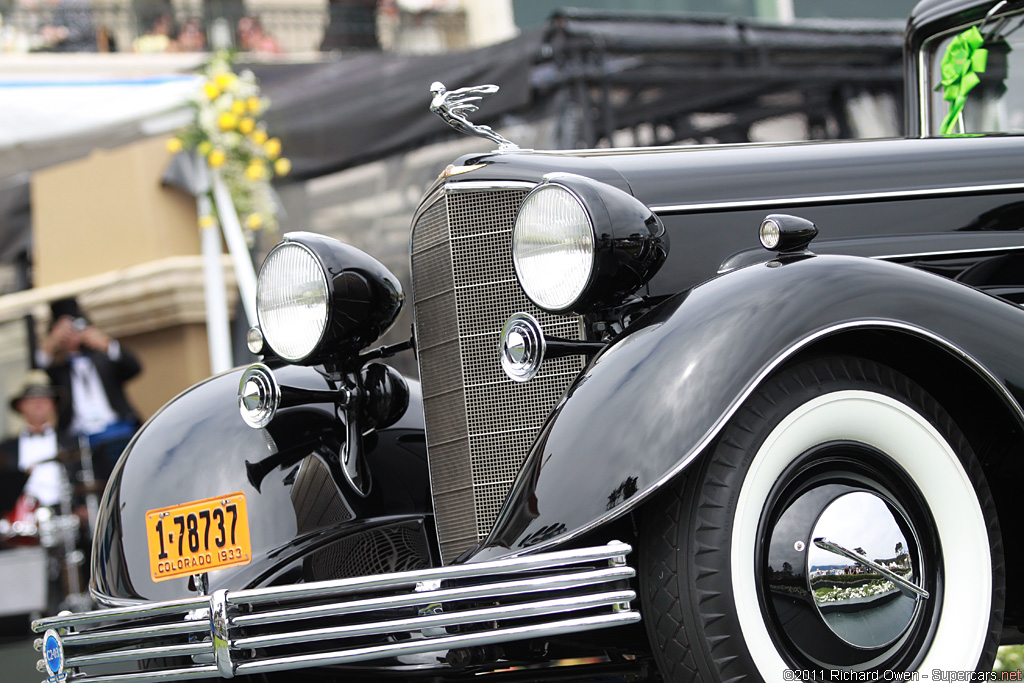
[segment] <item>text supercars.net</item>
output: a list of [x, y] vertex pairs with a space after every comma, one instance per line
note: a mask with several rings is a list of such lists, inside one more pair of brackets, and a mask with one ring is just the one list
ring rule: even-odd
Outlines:
[[964, 682], [969, 681], [1024, 681], [1024, 674], [1021, 670], [998, 672], [959, 671], [935, 669], [928, 672], [876, 671], [855, 671], [803, 669], [791, 670], [787, 669], [783, 673], [783, 681], [922, 681]]

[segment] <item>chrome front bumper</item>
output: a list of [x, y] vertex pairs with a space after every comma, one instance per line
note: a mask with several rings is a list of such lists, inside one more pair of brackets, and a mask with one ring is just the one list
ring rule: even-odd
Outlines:
[[[52, 617], [33, 622], [33, 631], [55, 630], [60, 634], [68, 680], [88, 682], [195, 679], [354, 663], [408, 654], [456, 650], [463, 648], [591, 630], [639, 621], [640, 615], [630, 606], [636, 595], [627, 585], [636, 572], [624, 560], [631, 547], [614, 541], [606, 546], [531, 555], [503, 560], [357, 578], [236, 591], [218, 590], [207, 596]], [[117, 663], [131, 667], [122, 673], [108, 673]], [[102, 665], [103, 673], [90, 673], [88, 667]]]

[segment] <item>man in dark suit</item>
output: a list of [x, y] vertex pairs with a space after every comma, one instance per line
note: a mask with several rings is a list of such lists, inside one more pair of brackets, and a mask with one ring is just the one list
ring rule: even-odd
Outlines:
[[[0, 443], [0, 507], [17, 508], [5, 533], [5, 542], [11, 544], [43, 544], [49, 556], [39, 565], [25, 565], [31, 571], [46, 571], [48, 582], [47, 594], [38, 597], [51, 614], [65, 607], [88, 604], [80, 588], [83, 584], [82, 567], [87, 565], [89, 542], [85, 508], [72, 494], [72, 484], [78, 468], [77, 455], [70, 444], [59, 438], [56, 426], [58, 406], [66, 401], [63, 390], [52, 385], [47, 373], [41, 370], [32, 370], [27, 374], [20, 392], [11, 399], [11, 408], [22, 416], [23, 426], [18, 435]], [[28, 523], [29, 528], [18, 529], [18, 522]], [[70, 553], [74, 546], [83, 551]], [[20, 590], [17, 585], [4, 590]]]
[[23, 492], [41, 506], [56, 507], [61, 501], [65, 484], [64, 466], [58, 462], [58, 455], [66, 444], [61, 442], [57, 433], [57, 411], [61, 390], [53, 386], [45, 372], [36, 370], [29, 372], [19, 393], [12, 398], [10, 407], [21, 415], [24, 425], [19, 434], [0, 443], [1, 497], [0, 506], [8, 510], [14, 507], [14, 500]]
[[121, 451], [139, 426], [139, 418], [124, 392], [124, 384], [141, 372], [141, 364], [130, 351], [92, 325], [81, 312], [74, 298], [55, 301], [51, 305], [52, 317], [50, 331], [36, 355], [37, 364], [47, 371], [55, 386], [64, 390], [70, 398], [60, 412], [59, 428], [75, 436], [87, 437], [92, 450], [98, 478], [105, 479]]

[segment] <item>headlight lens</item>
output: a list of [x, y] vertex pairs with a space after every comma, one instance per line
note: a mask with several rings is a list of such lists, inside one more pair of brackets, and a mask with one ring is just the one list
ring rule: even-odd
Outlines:
[[298, 361], [310, 355], [317, 347], [323, 336], [328, 320], [328, 283], [319, 261], [307, 247], [294, 242], [286, 242], [277, 246], [268, 256], [261, 269], [257, 285], [257, 310], [260, 326], [267, 343], [279, 357], [289, 361]]
[[572, 192], [557, 184], [548, 184], [535, 189], [524, 201], [516, 218], [512, 239], [513, 260], [520, 283], [528, 297], [543, 310], [560, 311], [568, 308], [580, 298], [589, 282], [594, 265], [594, 239], [591, 221], [581, 202]]

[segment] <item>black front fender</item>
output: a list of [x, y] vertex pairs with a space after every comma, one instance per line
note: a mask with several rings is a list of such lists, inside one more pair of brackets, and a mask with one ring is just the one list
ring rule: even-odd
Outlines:
[[[373, 482], [369, 497], [359, 497], [347, 485], [335, 466], [337, 445], [347, 431], [330, 404], [312, 404], [282, 409], [266, 429], [251, 429], [240, 417], [236, 398], [241, 368], [202, 381], [167, 404], [143, 426], [121, 456], [110, 478], [101, 504], [92, 556], [92, 592], [105, 604], [175, 599], [195, 595], [186, 576], [155, 582], [151, 577], [145, 518], [149, 510], [240, 492], [246, 496], [253, 558], [249, 564], [209, 572], [209, 588], [240, 588], [281, 581], [295, 582], [333, 578], [346, 561], [359, 573], [372, 572], [373, 558], [350, 557], [336, 548], [373, 545], [368, 533], [385, 538], [415, 536], [419, 545], [427, 542], [425, 521], [430, 514], [429, 487], [419, 383], [410, 381], [410, 404], [401, 420], [367, 439], [367, 460]], [[326, 381], [312, 368], [286, 365], [273, 371], [282, 385], [313, 390], [327, 390]], [[321, 567], [315, 554], [323, 548], [331, 567]], [[296, 566], [312, 556], [313, 564], [296, 573]]]
[[631, 510], [698, 458], [746, 397], [778, 366], [818, 339], [852, 329], [897, 328], [954, 352], [988, 383], [1020, 424], [1024, 419], [1020, 406], [1024, 392], [1024, 310], [962, 284], [904, 266], [856, 257], [819, 256], [750, 266], [716, 278], [664, 302], [597, 357], [574, 382], [543, 427], [492, 530], [472, 561], [553, 546], [582, 534]]

